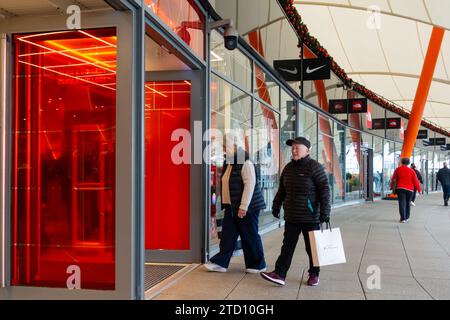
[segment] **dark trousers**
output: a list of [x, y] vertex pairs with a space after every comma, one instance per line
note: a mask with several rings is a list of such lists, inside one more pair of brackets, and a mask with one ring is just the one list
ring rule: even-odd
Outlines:
[[314, 267], [313, 265], [310, 242], [308, 232], [311, 231], [320, 229], [320, 225], [315, 223], [292, 223], [286, 222], [285, 227], [283, 243], [281, 250], [281, 253], [276, 262], [275, 268], [275, 272], [281, 277], [285, 278], [290, 267], [295, 249], [299, 238], [300, 234], [303, 233], [305, 244], [305, 248], [309, 258], [309, 268], [308, 272], [311, 274], [319, 275], [320, 269], [319, 267]]
[[397, 188], [396, 193], [398, 197], [399, 207], [400, 218], [402, 221], [410, 218], [410, 204], [413, 194], [413, 192], [408, 190], [402, 189], [398, 189]]
[[447, 203], [450, 197], [450, 185], [442, 185], [443, 193], [444, 203]]
[[226, 206], [224, 218], [222, 224], [222, 235], [219, 247], [220, 248], [220, 252], [211, 258], [210, 261], [223, 267], [228, 268], [234, 250], [239, 236], [241, 237], [241, 243], [243, 251], [246, 268], [256, 269], [260, 270], [266, 267], [266, 265], [261, 238], [258, 232], [259, 210], [255, 211], [248, 211], [244, 218], [239, 218], [236, 213], [232, 216], [230, 207]]
[[411, 202], [415, 202], [417, 191], [415, 188], [412, 196], [411, 201]]

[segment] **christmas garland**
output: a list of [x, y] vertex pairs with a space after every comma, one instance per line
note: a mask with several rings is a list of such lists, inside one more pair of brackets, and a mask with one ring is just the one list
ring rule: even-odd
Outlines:
[[[362, 85], [349, 78], [344, 69], [339, 66], [334, 59], [315, 37], [311, 36], [306, 25], [302, 22], [302, 18], [293, 4], [294, 0], [277, 0], [280, 4], [302, 43], [308, 47], [317, 57], [328, 58], [331, 62], [331, 70], [347, 86], [353, 88], [352, 90], [360, 94], [370, 100], [386, 109], [398, 114], [403, 117], [409, 119], [410, 117], [410, 112], [393, 104]], [[422, 126], [439, 133], [450, 137], [450, 132], [442, 128], [437, 126], [426, 120], [422, 120]]]

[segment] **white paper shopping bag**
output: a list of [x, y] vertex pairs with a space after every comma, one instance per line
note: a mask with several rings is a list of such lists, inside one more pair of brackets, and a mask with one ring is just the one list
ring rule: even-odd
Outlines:
[[336, 264], [345, 263], [346, 261], [343, 244], [339, 227], [334, 229], [318, 230], [309, 232], [309, 236], [314, 266], [323, 266]]

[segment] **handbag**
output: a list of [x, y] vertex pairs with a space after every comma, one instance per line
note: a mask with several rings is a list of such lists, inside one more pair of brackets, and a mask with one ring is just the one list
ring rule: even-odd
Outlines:
[[313, 261], [313, 265], [317, 267], [322, 266], [338, 264], [342, 263], [346, 263], [346, 261], [344, 249], [340, 229], [338, 228], [331, 228], [331, 224], [327, 223], [329, 229], [324, 231], [321, 226], [321, 230], [309, 231], [309, 236]]

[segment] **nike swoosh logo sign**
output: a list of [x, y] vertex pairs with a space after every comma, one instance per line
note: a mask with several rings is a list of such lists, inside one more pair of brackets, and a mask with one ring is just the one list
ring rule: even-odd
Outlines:
[[298, 71], [296, 67], [292, 70], [293, 69], [289, 69], [279, 68], [277, 69], [291, 74], [297, 74]]
[[326, 66], [327, 65], [322, 65], [322, 66], [312, 69], [309, 68], [310, 66], [307, 67], [306, 72], [308, 74], [312, 73]]

